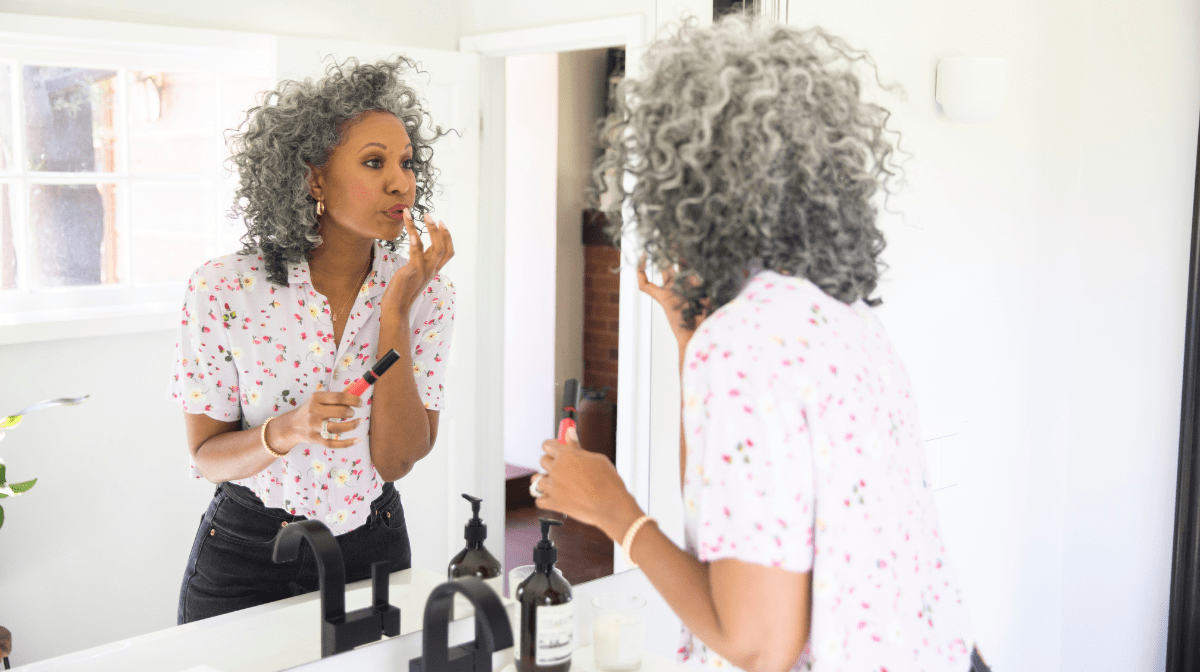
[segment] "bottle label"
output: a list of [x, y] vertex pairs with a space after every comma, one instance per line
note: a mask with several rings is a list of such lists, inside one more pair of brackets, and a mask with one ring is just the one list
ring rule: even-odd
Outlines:
[[535, 606], [536, 632], [536, 641], [534, 645], [535, 664], [539, 666], [548, 666], [561, 664], [570, 661], [574, 642], [574, 601], [558, 605], [539, 605]]

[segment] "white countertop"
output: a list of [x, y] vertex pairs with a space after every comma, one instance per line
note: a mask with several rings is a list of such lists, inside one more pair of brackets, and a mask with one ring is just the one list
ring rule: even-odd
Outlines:
[[[320, 659], [320, 593], [314, 592], [168, 629], [13, 668], [25, 672], [110, 672], [273, 672], [302, 665]], [[446, 580], [445, 575], [416, 568], [393, 573], [390, 577], [389, 602], [401, 610], [401, 636], [421, 630], [426, 599], [433, 589]], [[347, 585], [346, 608], [348, 612], [371, 605], [370, 579]], [[466, 618], [469, 614], [456, 614], [457, 618]]]
[[[681, 672], [684, 668], [673, 661], [652, 652], [644, 651], [641, 665], [636, 672]], [[589, 645], [578, 648], [574, 651], [571, 658], [570, 672], [598, 672], [595, 664], [593, 647]], [[509, 663], [497, 672], [516, 672], [516, 664]], [[208, 671], [195, 671], [199, 672], [210, 672]]]
[[[15, 668], [23, 672], [272, 672], [291, 669], [295, 672], [358, 672], [408, 670], [408, 660], [421, 655], [421, 631], [425, 602], [434, 588], [445, 581], [444, 575], [416, 568], [391, 574], [389, 602], [401, 610], [401, 635], [365, 645], [347, 653], [320, 659], [320, 602], [316, 592], [112, 643]], [[645, 641], [646, 647], [640, 672], [677, 672], [684, 668], [673, 661], [680, 623], [638, 569], [584, 583], [573, 588], [573, 597], [580, 604], [576, 611], [576, 648], [572, 661], [572, 672], [595, 672], [591, 643], [591, 597], [602, 592], [631, 592], [647, 598]], [[474, 639], [474, 617], [468, 604], [450, 625], [449, 644], [457, 645]], [[348, 612], [371, 604], [370, 580], [347, 585], [346, 606]], [[494, 655], [492, 669], [513, 672], [511, 648]], [[514, 627], [520, 610], [515, 601], [502, 599]]]

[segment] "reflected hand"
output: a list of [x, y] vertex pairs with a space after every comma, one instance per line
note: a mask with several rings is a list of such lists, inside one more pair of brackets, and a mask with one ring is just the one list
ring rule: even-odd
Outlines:
[[619, 541], [631, 523], [641, 515], [640, 509], [611, 462], [604, 455], [587, 451], [580, 447], [575, 428], [569, 428], [567, 435], [567, 444], [562, 444], [553, 439], [543, 442], [542, 447], [545, 453], [541, 459], [540, 464], [545, 473], [534, 476], [537, 487], [543, 494], [535, 500], [536, 507], [558, 512], [585, 523], [599, 528], [614, 540]]
[[[694, 333], [695, 329], [689, 329], [684, 325], [682, 315], [685, 302], [671, 288], [674, 282], [675, 276], [674, 270], [661, 270], [662, 286], [656, 285], [650, 281], [646, 272], [647, 259], [644, 254], [639, 261], [637, 270], [638, 286], [639, 290], [651, 297], [664, 309], [670, 326], [679, 346], [681, 353]], [[706, 308], [701, 314], [696, 316], [695, 322], [697, 326], [703, 321], [707, 314], [708, 299], [705, 299], [704, 304]]]
[[427, 249], [424, 244], [412, 218], [410, 209], [405, 209], [405, 224], [409, 246], [409, 252], [407, 264], [395, 272], [392, 277], [382, 299], [385, 310], [393, 309], [399, 312], [401, 317], [407, 319], [409, 310], [434, 277], [454, 256], [454, 248], [452, 238], [444, 222], [435, 222], [428, 214], [423, 217], [431, 242]]

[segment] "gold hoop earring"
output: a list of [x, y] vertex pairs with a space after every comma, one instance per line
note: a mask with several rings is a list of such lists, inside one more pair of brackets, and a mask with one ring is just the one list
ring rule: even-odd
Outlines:
[[323, 201], [317, 201], [316, 208], [316, 213], [317, 217], [322, 216], [324, 211], [324, 206]]

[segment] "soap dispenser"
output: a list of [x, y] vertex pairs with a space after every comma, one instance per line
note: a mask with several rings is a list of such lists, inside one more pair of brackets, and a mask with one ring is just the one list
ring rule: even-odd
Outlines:
[[570, 668], [574, 642], [574, 607], [570, 585], [554, 565], [557, 559], [557, 550], [550, 538], [550, 527], [563, 525], [562, 521], [539, 517], [542, 538], [536, 545], [533, 552], [535, 571], [517, 587], [513, 597], [520, 603], [519, 655], [515, 658], [518, 672], [566, 672]]
[[462, 497], [470, 502], [472, 507], [472, 517], [465, 526], [464, 534], [466, 542], [465, 548], [453, 557], [448, 566], [448, 578], [452, 580], [458, 578], [471, 576], [480, 578], [500, 596], [503, 591], [503, 576], [501, 562], [485, 548], [483, 543], [487, 536], [487, 527], [479, 516], [482, 500], [464, 493]]

